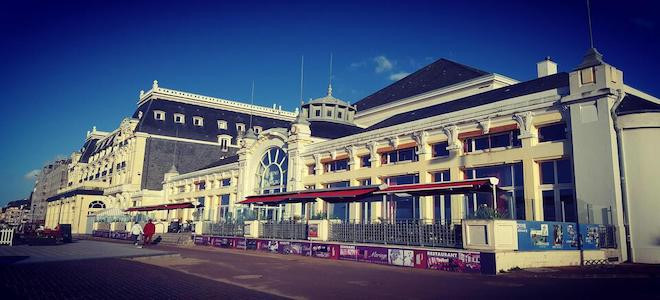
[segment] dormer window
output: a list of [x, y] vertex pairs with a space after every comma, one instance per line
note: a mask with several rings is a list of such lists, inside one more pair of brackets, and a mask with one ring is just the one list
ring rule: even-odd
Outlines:
[[223, 120], [217, 120], [218, 128], [218, 129], [222, 129], [226, 130], [227, 128], [227, 122]]
[[198, 126], [203, 126], [203, 118], [198, 116], [194, 116], [193, 119], [193, 125]]
[[262, 127], [260, 126], [253, 126], [253, 129], [255, 134], [259, 134], [262, 130]]
[[227, 151], [230, 144], [231, 140], [232, 137], [228, 135], [218, 135], [218, 142], [222, 151]]
[[315, 113], [316, 117], [320, 117], [321, 115], [321, 110], [316, 110]]
[[237, 123], [236, 126], [237, 131], [240, 133], [245, 132], [245, 124], [241, 123]]
[[338, 112], [337, 113], [337, 117], [338, 119], [342, 119], [342, 112], [340, 111]]
[[327, 111], [327, 117], [332, 117], [332, 111]]
[[174, 116], [174, 121], [175, 123], [184, 124], [185, 122], [185, 116], [183, 114], [175, 113]]
[[154, 112], [154, 119], [164, 121], [165, 119], [165, 113], [164, 111], [156, 110]]

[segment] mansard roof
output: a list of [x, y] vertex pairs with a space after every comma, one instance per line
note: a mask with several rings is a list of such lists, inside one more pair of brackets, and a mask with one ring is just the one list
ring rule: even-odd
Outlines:
[[569, 85], [568, 73], [563, 72], [552, 75], [503, 87], [482, 93], [435, 105], [401, 113], [384, 120], [369, 127], [365, 130], [373, 130], [392, 126], [435, 116], [480, 106], [512, 98], [567, 86]]
[[620, 105], [617, 107], [616, 112], [617, 115], [622, 115], [639, 113], [652, 112], [660, 112], [660, 104], [651, 101], [632, 94], [626, 94]]
[[218, 160], [200, 169], [201, 170], [207, 169], [220, 166], [229, 164], [233, 163], [238, 162], [239, 156], [237, 155], [232, 155]]
[[488, 74], [488, 72], [464, 65], [442, 58], [378, 91], [370, 95], [355, 103], [358, 112], [373, 108], [379, 106], [402, 99], [434, 90], [445, 87], [482, 76]]
[[340, 123], [328, 121], [309, 120], [310, 124], [311, 135], [314, 137], [318, 137], [328, 139], [334, 139], [343, 137], [359, 133], [365, 130], [357, 126], [344, 123]]
[[[247, 127], [250, 123], [250, 115], [248, 114], [184, 103], [169, 100], [159, 99], [152, 99], [141, 104], [134, 113], [133, 118], [138, 118], [139, 111], [143, 113], [135, 131], [158, 135], [213, 142], [217, 142], [217, 135], [227, 134], [235, 138], [238, 134], [236, 123], [243, 123]], [[290, 122], [256, 115], [252, 117], [252, 126], [261, 126], [264, 130], [279, 127], [286, 128], [290, 127]], [[185, 124], [174, 123], [173, 113], [177, 113], [185, 115]], [[157, 110], [166, 112], [164, 121], [154, 119], [154, 112]], [[203, 126], [197, 126], [193, 124], [192, 116], [198, 116], [203, 118]], [[227, 122], [227, 129], [218, 129], [217, 120], [223, 120]]]
[[81, 152], [80, 162], [84, 162], [84, 163], [88, 162], [90, 157], [94, 154], [96, 149], [96, 145], [99, 140], [100, 139], [95, 138], [91, 138], [86, 141], [83, 146], [81, 150], [82, 154]]

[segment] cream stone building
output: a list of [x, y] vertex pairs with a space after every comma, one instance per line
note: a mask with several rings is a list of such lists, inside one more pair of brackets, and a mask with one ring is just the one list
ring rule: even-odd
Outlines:
[[[537, 63], [538, 78], [522, 82], [510, 78], [441, 59], [351, 105], [333, 96], [331, 85], [326, 96], [303, 103], [297, 112], [287, 112], [160, 88], [156, 84], [140, 97], [136, 113], [112, 133], [91, 132], [85, 144], [95, 150], [74, 153], [69, 171], [71, 187], [61, 192], [101, 189], [103, 194], [53, 198], [49, 205], [47, 224], [79, 222], [64, 204], [90, 209], [92, 199], [102, 201], [106, 208], [119, 207], [134, 217], [142, 214], [166, 224], [174, 219], [202, 224], [230, 223], [253, 211], [259, 220], [309, 220], [321, 216], [336, 223], [361, 224], [416, 221], [425, 224], [457, 224], [480, 213], [484, 207], [493, 209], [500, 219], [600, 224], [609, 231], [615, 249], [609, 256], [621, 261], [660, 262], [658, 220], [652, 215], [660, 206], [655, 195], [660, 193], [656, 170], [660, 169], [653, 145], [660, 140], [660, 100], [624, 84], [623, 72], [604, 62], [596, 49], [590, 49], [578, 67], [568, 72], [557, 72], [557, 65], [549, 59]], [[386, 202], [377, 190], [400, 185], [422, 188], [442, 183], [466, 190], [434, 193], [392, 193]], [[478, 193], [468, 187], [473, 180], [496, 177], [497, 192]], [[211, 123], [212, 130], [194, 130]], [[213, 150], [200, 151], [202, 145]], [[87, 232], [78, 224], [78, 232]], [[361, 198], [348, 199], [360, 193]]]

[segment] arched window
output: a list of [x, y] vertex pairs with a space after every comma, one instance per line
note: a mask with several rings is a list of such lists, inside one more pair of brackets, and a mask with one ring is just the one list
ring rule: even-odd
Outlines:
[[105, 204], [101, 201], [94, 201], [89, 204], [89, 208], [105, 208]]
[[272, 147], [262, 157], [257, 173], [257, 179], [259, 192], [262, 194], [266, 194], [282, 192], [286, 191], [287, 180], [288, 160], [287, 153], [279, 147]]

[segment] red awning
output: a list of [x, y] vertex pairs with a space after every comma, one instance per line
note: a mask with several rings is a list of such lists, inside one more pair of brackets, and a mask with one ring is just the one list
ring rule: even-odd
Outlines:
[[494, 188], [499, 182], [498, 178], [492, 177], [487, 178], [482, 178], [459, 181], [416, 184], [410, 184], [390, 186], [382, 190], [374, 192], [374, 194], [382, 194], [403, 193], [418, 196], [426, 196], [446, 194], [460, 194], [472, 192], [487, 192], [492, 193]]
[[146, 211], [167, 210], [181, 209], [188, 208], [193, 208], [196, 206], [190, 202], [186, 202], [184, 203], [165, 204], [163, 205], [146, 206], [140, 207], [134, 207], [124, 210], [128, 212], [133, 211]]
[[363, 186], [359, 187], [336, 188], [315, 190], [306, 190], [294, 192], [290, 192], [252, 196], [248, 196], [246, 200], [239, 203], [242, 204], [259, 203], [268, 204], [276, 204], [288, 202], [291, 203], [297, 203], [313, 201], [317, 198], [320, 198], [328, 202], [343, 202], [354, 201], [365, 197], [380, 189], [379, 186]]

